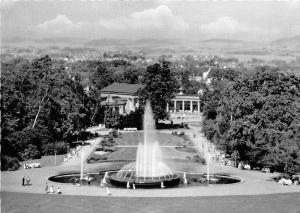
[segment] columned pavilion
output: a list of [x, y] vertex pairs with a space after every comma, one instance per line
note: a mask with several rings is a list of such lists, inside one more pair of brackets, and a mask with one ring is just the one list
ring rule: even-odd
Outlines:
[[173, 113], [180, 112], [199, 113], [200, 113], [200, 101], [198, 96], [188, 95], [176, 95], [175, 98], [171, 99], [170, 104], [167, 104], [167, 112]]
[[[114, 83], [101, 90], [101, 105], [114, 108], [119, 111], [120, 114], [128, 114], [133, 111], [134, 111], [139, 107], [138, 92], [139, 89], [143, 88], [143, 85], [139, 84]], [[172, 99], [169, 104], [167, 104], [166, 110], [170, 115], [170, 117], [185, 117], [192, 116], [200, 114], [200, 103], [199, 96], [193, 95], [186, 95], [180, 92]]]

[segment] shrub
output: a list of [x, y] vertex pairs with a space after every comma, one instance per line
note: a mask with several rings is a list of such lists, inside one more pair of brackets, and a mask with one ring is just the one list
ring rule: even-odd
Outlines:
[[115, 129], [114, 129], [110, 132], [110, 136], [111, 135], [115, 138], [119, 137], [118, 136], [118, 131]]
[[123, 129], [128, 127], [137, 128], [139, 130], [141, 130], [143, 125], [143, 117], [144, 111], [141, 109], [137, 109], [137, 110], [133, 112], [129, 112], [131, 113], [127, 115], [122, 115], [120, 118], [120, 123], [119, 128]]
[[41, 154], [35, 145], [29, 144], [27, 148], [25, 149], [23, 153], [21, 153], [21, 157], [23, 160], [36, 159], [41, 158]]
[[1, 155], [1, 169], [2, 171], [7, 170], [13, 171], [18, 169], [20, 166], [18, 159], [16, 157], [12, 157], [4, 155]]
[[54, 143], [50, 143], [43, 145], [43, 155], [54, 155], [54, 151], [56, 150], [56, 154], [60, 155], [61, 154], [66, 154], [68, 149], [68, 143], [62, 141], [60, 142]]
[[94, 156], [92, 156], [86, 161], [89, 163], [90, 163], [101, 161], [106, 160], [109, 158], [102, 156], [104, 157], [98, 156], [92, 155]]
[[104, 147], [110, 147], [115, 145], [116, 144], [114, 139], [112, 138], [105, 138], [104, 140], [100, 142], [101, 146]]
[[198, 163], [200, 163], [204, 165], [206, 164], [206, 160], [200, 157], [199, 155], [194, 155], [196, 156], [193, 156], [194, 161]]
[[118, 128], [120, 124], [120, 115], [118, 110], [114, 110], [114, 109], [110, 107], [111, 108], [108, 108], [105, 112], [104, 123], [106, 128]]

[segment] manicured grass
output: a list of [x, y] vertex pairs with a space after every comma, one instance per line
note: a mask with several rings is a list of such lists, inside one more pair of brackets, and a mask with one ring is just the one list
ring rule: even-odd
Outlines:
[[[104, 160], [108, 160], [135, 160], [136, 156], [137, 147], [118, 147], [116, 151], [107, 154], [102, 156], [93, 154], [91, 154], [91, 157], [99, 158], [102, 157], [108, 158]], [[131, 132], [127, 133], [123, 133], [120, 137], [114, 139], [118, 145], [128, 145], [137, 146], [139, 142], [144, 140], [143, 136], [144, 138], [143, 132]], [[185, 140], [183, 138], [169, 134], [165, 133], [159, 133], [158, 131], [157, 135], [160, 145], [172, 145], [170, 146], [182, 145], [186, 144]], [[167, 148], [163, 147], [162, 150], [164, 150], [169, 149], [169, 153], [173, 151], [170, 150], [175, 150], [175, 148]], [[91, 161], [91, 163], [93, 163], [102, 162], [103, 160], [99, 159], [99, 161]]]
[[[55, 164], [55, 156], [53, 155], [49, 155], [51, 156], [42, 156], [41, 159], [37, 159], [31, 160], [20, 162], [21, 167], [23, 168], [23, 164], [29, 164], [35, 162], [39, 162], [41, 165], [41, 167], [50, 166], [54, 166]], [[63, 162], [63, 160], [66, 155], [67, 154], [62, 154], [64, 155], [56, 155], [56, 165], [58, 165]]]
[[246, 213], [297, 213], [300, 211], [300, 197], [298, 193], [284, 194], [263, 195], [249, 196], [235, 196], [213, 197], [187, 197], [179, 198], [172, 197], [168, 198], [162, 197], [149, 198], [129, 197], [105, 197], [56, 195], [34, 194], [28, 194], [4, 192], [1, 193], [2, 203], [2, 213], [12, 212], [17, 213], [50, 213], [57, 212], [61, 213], [78, 212], [82, 213], [91, 212], [98, 212], [105, 213], [114, 212], [131, 213], [135, 212], [148, 213], [160, 213], [162, 212], [181, 213], [185, 212], [190, 213]]
[[197, 153], [197, 150], [195, 148], [191, 147], [176, 147], [177, 150], [184, 152], [193, 153]]

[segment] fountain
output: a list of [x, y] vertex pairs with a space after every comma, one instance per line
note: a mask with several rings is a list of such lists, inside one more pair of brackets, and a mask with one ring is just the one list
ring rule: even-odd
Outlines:
[[80, 184], [90, 184], [103, 187], [107, 186], [107, 184], [112, 184], [113, 187], [120, 187], [136, 189], [136, 187], [141, 188], [165, 188], [173, 186], [181, 185], [185, 187], [189, 187], [201, 185], [214, 184], [233, 184], [241, 181], [240, 179], [224, 175], [214, 174], [213, 159], [211, 155], [208, 142], [204, 137], [200, 137], [200, 141], [197, 140], [199, 135], [195, 132], [194, 142], [197, 149], [198, 153], [206, 157], [206, 174], [199, 172], [194, 173], [182, 172], [176, 171], [183, 174], [180, 176], [172, 171], [164, 162], [154, 126], [154, 121], [151, 108], [149, 103], [147, 103], [145, 108], [144, 121], [144, 139], [138, 145], [136, 159], [136, 161], [125, 165], [119, 171], [110, 170], [93, 173], [84, 176], [84, 155], [87, 154], [82, 151], [81, 160], [80, 173], [65, 174], [49, 177], [49, 181], [74, 184], [74, 180], [80, 180]]
[[80, 176], [80, 180], [83, 180], [83, 172], [84, 158], [84, 151], [82, 151], [81, 156], [81, 169]]
[[162, 189], [166, 186], [174, 185], [178, 184], [180, 180], [178, 175], [173, 173], [169, 167], [163, 162], [161, 150], [156, 135], [156, 131], [154, 125], [154, 121], [151, 107], [148, 101], [145, 107], [144, 120], [144, 141], [139, 143], [137, 151], [136, 161], [126, 165], [120, 170], [116, 173], [112, 175], [110, 180], [112, 184], [124, 186], [126, 187], [128, 183], [132, 183], [138, 186], [147, 187], [160, 186]]

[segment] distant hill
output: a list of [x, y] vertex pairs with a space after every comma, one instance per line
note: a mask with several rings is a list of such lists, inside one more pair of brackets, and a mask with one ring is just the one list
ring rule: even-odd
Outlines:
[[181, 40], [169, 39], [141, 39], [137, 40], [134, 40], [133, 43], [135, 45], [174, 45], [179, 43], [177, 42], [181, 42]]
[[92, 40], [85, 43], [86, 46], [98, 46], [96, 47], [103, 46], [147, 46], [166, 45], [174, 45], [178, 43], [174, 40], [164, 39], [140, 39], [136, 40], [122, 39], [98, 39], [96, 40]]
[[246, 43], [244, 42], [248, 43], [248, 41], [239, 40], [227, 39], [218, 39], [216, 38], [214, 39], [201, 40], [198, 42], [213, 43]]
[[84, 41], [83, 39], [79, 38], [62, 37], [56, 37], [52, 38], [44, 38], [35, 40], [35, 43], [42, 44], [60, 44], [77, 45], [82, 45]]
[[120, 45], [122, 46], [126, 44], [130, 43], [130, 40], [122, 39], [94, 39], [96, 40], [91, 40], [83, 44], [86, 46], [92, 46], [96, 47], [103, 46], [120, 46]]
[[247, 41], [241, 40], [225, 39], [209, 39], [207, 40], [201, 40], [198, 42], [205, 43], [221, 43], [226, 44], [224, 43], [233, 44], [257, 44], [254, 42]]
[[2, 44], [10, 43], [8, 44], [15, 43], [22, 43], [31, 41], [31, 39], [26, 37], [16, 36], [15, 37], [7, 38], [2, 38], [1, 43], [2, 41]]
[[282, 38], [271, 42], [270, 44], [273, 46], [288, 47], [286, 48], [293, 47], [300, 48], [300, 35], [298, 35], [298, 36]]

